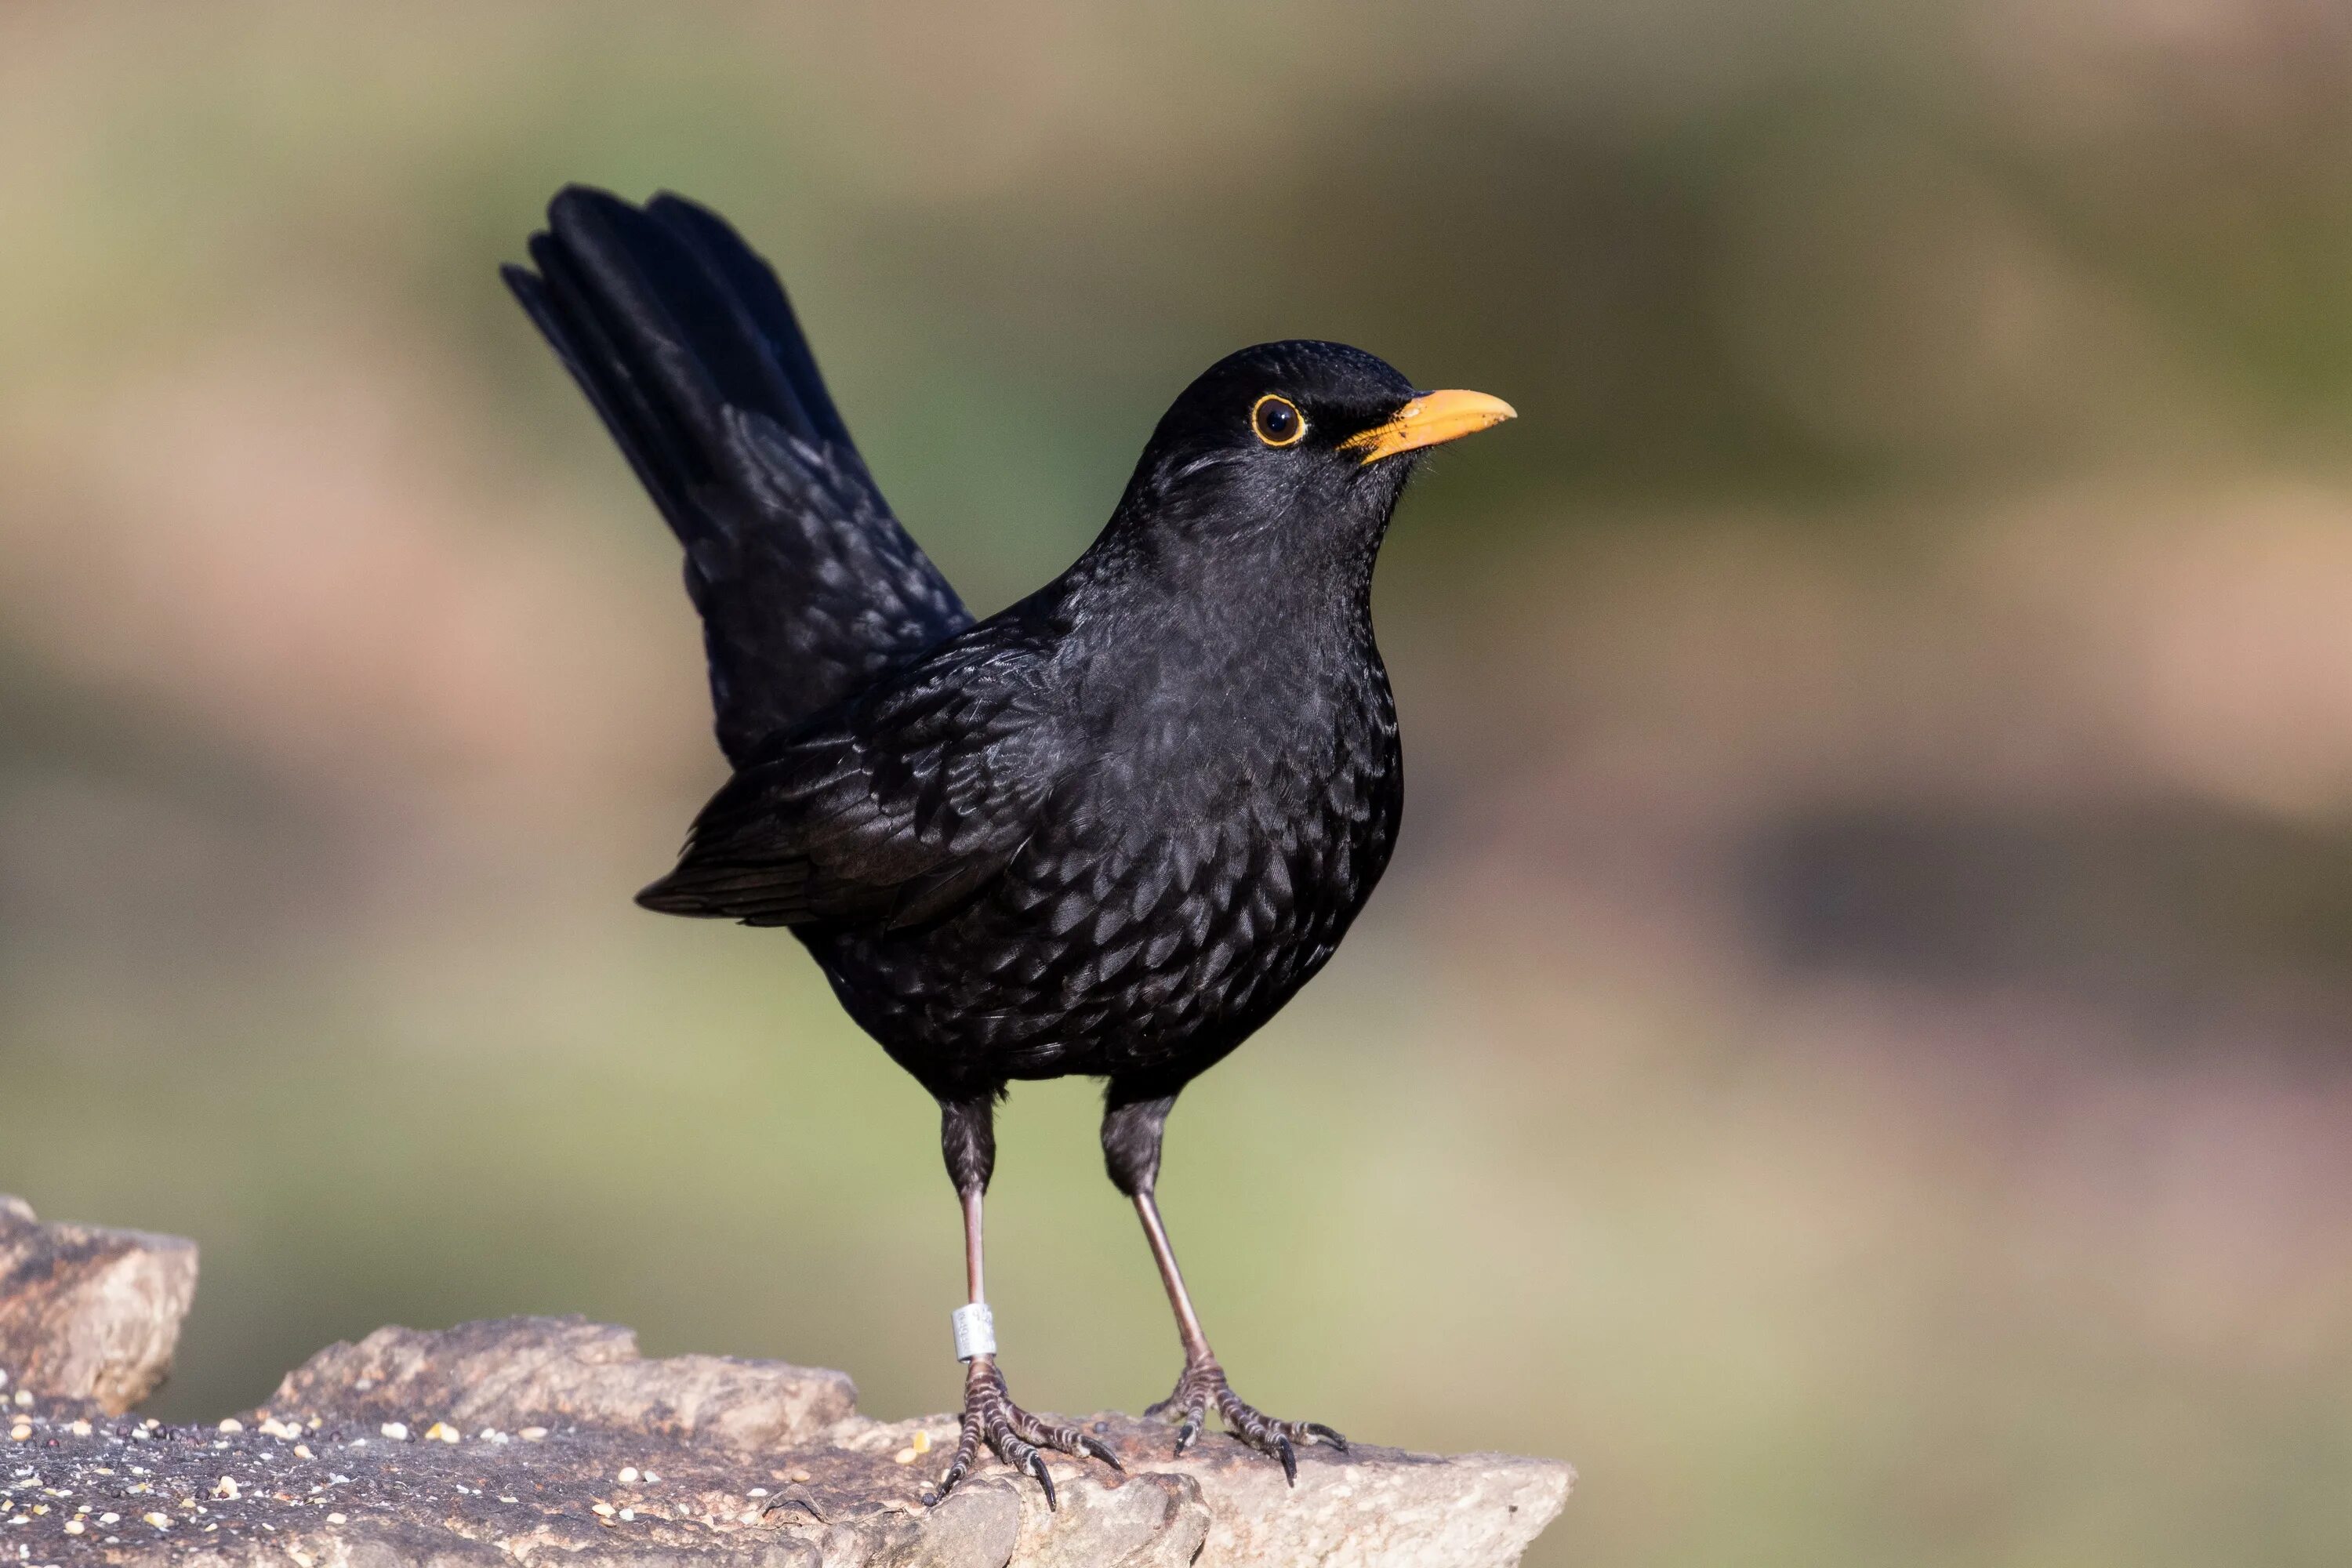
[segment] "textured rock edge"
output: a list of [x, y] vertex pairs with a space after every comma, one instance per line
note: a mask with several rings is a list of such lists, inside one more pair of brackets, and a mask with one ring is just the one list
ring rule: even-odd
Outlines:
[[125, 1230], [40, 1222], [24, 1200], [0, 1194], [0, 1368], [8, 1397], [29, 1394], [37, 1401], [90, 1406], [99, 1414], [120, 1415], [148, 1396], [167, 1376], [197, 1279], [197, 1248], [184, 1239]]
[[[1501, 1455], [1430, 1456], [1361, 1446], [1347, 1459], [1319, 1448], [1304, 1452], [1295, 1489], [1270, 1461], [1217, 1435], [1178, 1460], [1168, 1426], [1108, 1412], [1087, 1419], [1129, 1474], [1065, 1459], [1053, 1465], [1062, 1508], [1048, 1511], [1035, 1485], [992, 1464], [937, 1509], [921, 1501], [955, 1436], [952, 1416], [887, 1424], [856, 1415], [851, 1382], [838, 1372], [714, 1356], [644, 1359], [630, 1331], [569, 1317], [464, 1324], [440, 1332], [392, 1328], [322, 1352], [285, 1378], [268, 1405], [210, 1428], [106, 1418], [93, 1402], [44, 1395], [0, 1421], [0, 1549], [33, 1568], [75, 1562], [263, 1563], [329, 1568], [530, 1562], [543, 1552], [580, 1564], [718, 1563], [815, 1568], [929, 1564], [1318, 1564], [1507, 1568], [1561, 1510], [1575, 1478], [1565, 1463]], [[169, 1238], [133, 1237], [151, 1257], [184, 1251], [192, 1291], [194, 1249]], [[0, 1226], [33, 1223], [0, 1199]]]

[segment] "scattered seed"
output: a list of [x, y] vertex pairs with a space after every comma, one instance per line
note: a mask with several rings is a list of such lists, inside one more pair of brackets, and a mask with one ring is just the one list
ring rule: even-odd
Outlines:
[[405, 1441], [409, 1435], [405, 1424], [394, 1421], [383, 1424], [380, 1427], [380, 1434], [386, 1438], [396, 1441]]
[[616, 1511], [613, 1506], [608, 1503], [600, 1501], [593, 1506], [592, 1511], [600, 1516], [608, 1518], [614, 1516]]
[[348, 1522], [347, 1516], [341, 1512], [331, 1512], [326, 1516], [326, 1520], [330, 1524], [340, 1525]]
[[296, 1457], [305, 1460], [309, 1460], [316, 1458], [306, 1444], [297, 1443], [292, 1450]]
[[229, 1476], [222, 1476], [213, 1489], [212, 1495], [218, 1499], [226, 1500], [236, 1500], [240, 1496], [240, 1489], [236, 1479]]
[[425, 1432], [425, 1438], [429, 1441], [436, 1441], [454, 1445], [462, 1441], [461, 1434], [455, 1428], [444, 1422], [436, 1421]]
[[29, 1439], [32, 1435], [32, 1429], [30, 1425], [20, 1421], [10, 1427], [9, 1435], [11, 1439], [16, 1441], [24, 1441]]
[[100, 1524], [110, 1526], [120, 1521], [121, 1516], [115, 1512], [109, 1511], [100, 1515]]
[[770, 1495], [767, 1488], [751, 1488], [746, 1495], [751, 1498], [763, 1498]]
[[794, 1483], [805, 1484], [812, 1479], [810, 1473], [803, 1469], [794, 1469], [789, 1473], [788, 1479]]
[[79, 1519], [67, 1521], [64, 1529], [66, 1533], [75, 1535], [85, 1533], [86, 1525]]
[[548, 1429], [542, 1426], [532, 1426], [520, 1429], [519, 1435], [524, 1441], [536, 1442], [543, 1440], [548, 1435]]
[[918, 1430], [913, 1436], [911, 1445], [917, 1454], [920, 1455], [929, 1453], [931, 1447], [931, 1442], [927, 1431]]
[[86, 1437], [92, 1435], [93, 1427], [88, 1420], [77, 1419], [68, 1425], [67, 1430], [73, 1436], [79, 1437]]
[[635, 1467], [625, 1467], [616, 1474], [618, 1482], [625, 1485], [635, 1484], [640, 1479], [640, 1473]]
[[634, 1508], [624, 1508], [618, 1510], [618, 1517], [623, 1522], [634, 1521], [636, 1517]]
[[894, 1463], [901, 1466], [911, 1465], [919, 1456], [917, 1450], [910, 1446], [899, 1450], [892, 1456]]
[[217, 1430], [226, 1434], [241, 1433], [244, 1429], [243, 1422], [234, 1417], [228, 1417], [221, 1420], [217, 1425]]
[[654, 1471], [647, 1469], [643, 1474], [643, 1479], [647, 1484], [657, 1484], [661, 1478]]
[[29, 1389], [19, 1389], [14, 1395], [14, 1403], [20, 1408], [30, 1408], [34, 1403], [34, 1395]]
[[159, 1511], [150, 1511], [142, 1516], [143, 1521], [157, 1530], [167, 1530], [171, 1522], [168, 1516]]

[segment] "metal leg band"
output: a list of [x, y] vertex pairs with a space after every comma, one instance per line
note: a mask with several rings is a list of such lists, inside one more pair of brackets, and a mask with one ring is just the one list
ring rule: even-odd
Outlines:
[[957, 1309], [951, 1315], [957, 1358], [961, 1362], [968, 1363], [980, 1356], [993, 1355], [997, 1350], [992, 1310], [985, 1303], [974, 1302]]

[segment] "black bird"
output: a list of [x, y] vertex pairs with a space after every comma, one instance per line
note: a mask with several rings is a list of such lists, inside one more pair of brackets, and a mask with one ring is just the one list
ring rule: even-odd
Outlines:
[[1192, 1309], [1153, 1197], [1164, 1122], [1181, 1089], [1263, 1026], [1328, 961], [1388, 864], [1402, 800], [1397, 720], [1369, 614], [1374, 559], [1419, 452], [1513, 416], [1507, 404], [1474, 392], [1422, 392], [1373, 355], [1332, 342], [1282, 341], [1234, 353], [1186, 388], [1160, 421], [1106, 529], [1068, 571], [1007, 610], [977, 623], [884, 502], [836, 411], [777, 278], [719, 217], [674, 195], [638, 206], [575, 186], [559, 194], [509, 285], [590, 399], [685, 548], [686, 585], [702, 617], [719, 744], [736, 771], [698, 817], [677, 868], [637, 896], [654, 910], [791, 928], [814, 954], [846, 1011], [940, 1102], [943, 1155], [963, 1205], [970, 1304], [955, 1315], [960, 1358], [968, 1362], [961, 1439], [935, 1499], [968, 1474], [982, 1443], [1054, 1493], [1041, 1447], [1118, 1462], [1088, 1435], [1014, 1406], [997, 1369], [982, 1287], [982, 1204], [993, 1163], [992, 1110], [1012, 1080], [1087, 1074], [1107, 1080], [1102, 1144], [1111, 1181], [1134, 1202], [1178, 1322], [1185, 1366], [1169, 1401], [1182, 1453], [1214, 1406], [1231, 1431], [1296, 1474], [1294, 1444], [1345, 1441], [1325, 1426], [1265, 1417], [1234, 1395]]

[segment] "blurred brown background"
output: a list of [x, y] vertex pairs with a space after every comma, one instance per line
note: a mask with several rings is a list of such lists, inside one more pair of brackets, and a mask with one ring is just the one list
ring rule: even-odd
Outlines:
[[[675, 550], [597, 425], [495, 280], [560, 182], [685, 190], [725, 210], [780, 266], [885, 489], [975, 605], [992, 609], [1058, 569], [1105, 516], [1158, 410], [1197, 369], [1255, 339], [1328, 335], [1517, 404], [1521, 422], [1448, 455], [1410, 498], [1383, 566], [1379, 615], [1407, 730], [1412, 805], [1396, 868], [1330, 973], [1179, 1110], [1164, 1195], [1219, 1348], [1251, 1399], [1380, 1441], [1560, 1454], [1585, 1476], [1543, 1563], [2291, 1564], [2341, 1562], [2352, 1517], [2352, 10], [2298, 0], [1590, 0], [1571, 6], [717, 7], [10, 4], [0, 9], [0, 1181], [47, 1213], [199, 1237], [205, 1278], [163, 1414], [219, 1415], [331, 1338], [509, 1311], [576, 1310], [638, 1325], [650, 1348], [784, 1356], [851, 1369], [880, 1414], [948, 1405], [957, 1228], [927, 1099], [844, 1021], [791, 941], [633, 910], [719, 770]], [[1144, 1247], [1098, 1170], [1088, 1085], [1019, 1091], [992, 1205], [992, 1282], [1014, 1385], [1045, 1408], [1140, 1407], [1178, 1364]]]

